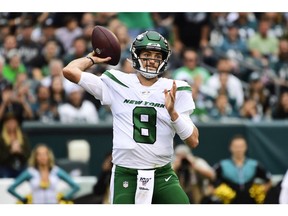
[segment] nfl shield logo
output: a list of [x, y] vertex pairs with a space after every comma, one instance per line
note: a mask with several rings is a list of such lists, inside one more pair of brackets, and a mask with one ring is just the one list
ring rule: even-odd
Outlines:
[[123, 183], [123, 187], [126, 188], [127, 188], [129, 184], [128, 185], [128, 181], [124, 181]]

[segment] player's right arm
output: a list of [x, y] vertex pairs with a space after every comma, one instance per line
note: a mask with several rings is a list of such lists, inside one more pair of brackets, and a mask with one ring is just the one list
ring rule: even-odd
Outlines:
[[94, 52], [90, 52], [86, 57], [79, 58], [72, 61], [65, 67], [64, 67], [62, 71], [65, 78], [72, 82], [77, 84], [80, 81], [82, 72], [83, 72], [89, 68], [95, 63], [95, 64], [99, 64], [104, 63], [110, 60], [111, 59], [110, 57], [102, 58], [101, 58], [94, 56]]
[[97, 64], [104, 63], [110, 60], [111, 59], [110, 57], [104, 58], [99, 58], [95, 56], [94, 57], [94, 52], [92, 52], [87, 55], [87, 57], [79, 58], [72, 61], [64, 68], [63, 69], [63, 73], [64, 77], [70, 81], [79, 85], [96, 98], [102, 101], [106, 104], [110, 103], [109, 97], [110, 98], [108, 91], [104, 92], [103, 89], [107, 89], [106, 85], [103, 82], [100, 77], [97, 76], [91, 73], [85, 72], [85, 70], [92, 66], [94, 63]]

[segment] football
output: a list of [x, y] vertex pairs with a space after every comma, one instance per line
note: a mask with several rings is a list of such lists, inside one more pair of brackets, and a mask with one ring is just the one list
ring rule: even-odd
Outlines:
[[116, 66], [119, 63], [121, 52], [120, 44], [117, 37], [116, 38], [115, 34], [108, 29], [102, 26], [96, 25], [98, 26], [95, 26], [92, 32], [91, 38], [92, 46], [96, 56], [102, 58], [111, 57], [111, 60], [107, 62], [107, 64]]

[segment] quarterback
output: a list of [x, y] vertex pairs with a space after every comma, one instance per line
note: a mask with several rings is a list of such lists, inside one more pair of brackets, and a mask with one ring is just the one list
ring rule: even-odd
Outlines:
[[109, 105], [113, 116], [113, 144], [112, 159], [113, 165], [110, 186], [110, 196], [112, 204], [189, 204], [188, 198], [179, 183], [177, 176], [171, 167], [173, 152], [173, 138], [176, 132], [182, 140], [193, 149], [199, 143], [198, 139], [199, 135], [198, 130], [191, 120], [190, 116], [195, 107], [190, 86], [185, 82], [159, 77], [166, 69], [171, 51], [167, 40], [156, 31], [146, 31], [135, 38], [131, 45], [131, 53], [132, 63], [135, 73], [126, 73], [112, 69], [106, 71], [100, 77], [84, 71], [95, 63], [100, 64], [109, 61], [111, 57], [103, 58], [96, 57], [92, 51], [88, 56], [71, 61], [63, 70], [64, 77], [81, 86], [96, 98], [100, 100], [102, 104]]

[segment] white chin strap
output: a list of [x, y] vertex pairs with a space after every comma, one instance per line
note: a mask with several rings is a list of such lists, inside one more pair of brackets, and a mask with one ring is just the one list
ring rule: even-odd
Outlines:
[[142, 74], [141, 75], [148, 79], [151, 79], [157, 77], [157, 74], [153, 74], [144, 72], [142, 71], [138, 71]]
[[160, 65], [159, 65], [157, 70], [156, 71], [154, 70], [149, 70], [145, 71], [147, 70], [143, 67], [141, 60], [140, 62], [140, 59], [138, 60], [140, 65], [140, 70], [138, 70], [145, 78], [150, 79], [157, 77], [159, 74], [160, 67], [161, 69], [164, 63], [163, 61]]
[[145, 69], [141, 67], [140, 70], [138, 70], [145, 78], [150, 79], [157, 77], [159, 75], [155, 72], [157, 71], [149, 71], [149, 70], [146, 72], [144, 72]]

